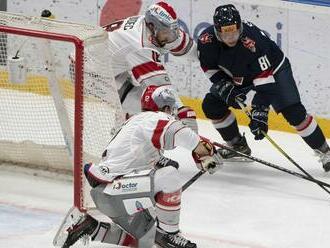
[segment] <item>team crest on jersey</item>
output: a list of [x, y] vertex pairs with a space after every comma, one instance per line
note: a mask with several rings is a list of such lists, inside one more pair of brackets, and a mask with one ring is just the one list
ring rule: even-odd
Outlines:
[[110, 171], [108, 167], [104, 166], [100, 166], [99, 169], [101, 174], [104, 175], [109, 173]]
[[234, 84], [238, 85], [242, 85], [244, 80], [244, 77], [233, 77], [233, 80]]
[[199, 41], [200, 40], [202, 44], [211, 43], [212, 41], [213, 35], [208, 33], [205, 33], [199, 37]]
[[244, 47], [248, 49], [252, 52], [254, 53], [256, 52], [255, 41], [249, 38], [250, 37], [245, 37], [243, 38], [242, 39], [242, 43]]

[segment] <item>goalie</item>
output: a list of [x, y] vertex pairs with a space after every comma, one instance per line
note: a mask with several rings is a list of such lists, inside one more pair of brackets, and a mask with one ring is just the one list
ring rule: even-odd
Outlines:
[[[82, 236], [87, 234], [95, 241], [141, 248], [151, 248], [155, 242], [159, 247], [170, 248], [174, 247], [181, 248], [193, 248], [198, 246], [182, 236], [179, 231], [179, 225], [181, 194], [181, 183], [177, 169], [160, 161], [160, 150], [169, 150], [179, 146], [191, 150], [196, 163], [199, 169], [207, 171], [212, 175], [222, 164], [222, 160], [211, 143], [205, 139], [201, 138], [190, 129], [171, 116], [175, 107], [175, 98], [169, 89], [163, 86], [148, 86], [144, 92], [141, 100], [143, 112], [135, 115], [125, 122], [111, 141], [103, 154], [102, 160], [98, 165], [92, 164], [85, 165], [85, 174], [92, 188], [91, 193], [92, 198], [99, 211], [112, 219], [112, 224], [99, 222], [89, 215], [84, 215], [65, 231], [63, 223], [59, 233], [68, 233], [66, 240], [53, 242], [63, 247], [70, 247]], [[71, 222], [69, 217], [65, 222]]]

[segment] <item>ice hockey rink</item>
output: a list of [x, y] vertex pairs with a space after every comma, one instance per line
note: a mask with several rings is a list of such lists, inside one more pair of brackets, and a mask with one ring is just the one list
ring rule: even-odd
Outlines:
[[[330, 248], [330, 195], [317, 185], [313, 183], [255, 162], [252, 163], [225, 163], [224, 168], [213, 175], [204, 175], [184, 192], [182, 200], [181, 230], [188, 238], [197, 243], [200, 248]], [[8, 166], [1, 166], [0, 183], [0, 247], [23, 248], [45, 248], [52, 247], [52, 240], [58, 226], [72, 203], [73, 191], [72, 182], [65, 176], [9, 168]], [[330, 175], [324, 172], [313, 153], [303, 142], [298, 135], [269, 131], [270, 135], [295, 161], [316, 178], [330, 184]], [[253, 151], [253, 155], [291, 170], [299, 172], [297, 168], [289, 162], [266, 140], [259, 142], [254, 141], [247, 128], [241, 127], [245, 132]], [[178, 149], [170, 153], [171, 157], [177, 159], [180, 163], [183, 183], [198, 172], [188, 152]], [[199, 125], [201, 134], [220, 142], [220, 137], [208, 122], [200, 120]], [[94, 242], [88, 247], [114, 247]], [[79, 242], [74, 247], [82, 247]]]

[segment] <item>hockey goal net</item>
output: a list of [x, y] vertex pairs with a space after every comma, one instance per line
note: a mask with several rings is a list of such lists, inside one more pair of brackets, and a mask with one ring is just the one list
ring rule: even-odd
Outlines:
[[83, 164], [90, 162], [97, 162], [110, 139], [111, 133], [123, 120], [123, 115], [119, 98], [109, 64], [107, 45], [107, 34], [102, 28], [93, 26], [64, 22], [37, 17], [31, 17], [4, 12], [0, 12], [0, 162], [18, 164], [52, 170], [73, 172], [74, 178], [74, 205], [83, 210], [91, 206], [87, 184], [83, 176]]

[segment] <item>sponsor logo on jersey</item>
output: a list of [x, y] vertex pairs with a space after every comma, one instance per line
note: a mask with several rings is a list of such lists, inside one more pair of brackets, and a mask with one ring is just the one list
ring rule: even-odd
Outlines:
[[199, 37], [199, 39], [202, 44], [211, 43], [212, 41], [213, 35], [209, 34], [210, 33], [206, 33], [202, 35]]
[[113, 189], [116, 190], [121, 190], [123, 192], [132, 192], [137, 191], [137, 189], [138, 183], [126, 183], [116, 182], [115, 184], [114, 182]]
[[255, 41], [249, 38], [249, 37], [245, 37], [241, 39], [243, 46], [248, 49], [252, 52], [254, 53], [256, 52]]

